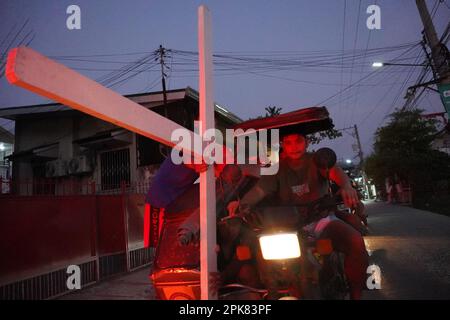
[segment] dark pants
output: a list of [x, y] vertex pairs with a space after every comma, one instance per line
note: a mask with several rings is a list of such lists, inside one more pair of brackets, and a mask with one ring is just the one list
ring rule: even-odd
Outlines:
[[344, 267], [346, 276], [349, 283], [351, 298], [354, 299], [359, 299], [361, 296], [361, 291], [366, 285], [368, 262], [368, 256], [363, 238], [359, 232], [345, 222], [338, 220], [336, 220], [329, 223], [323, 231], [320, 238], [325, 239], [330, 239], [335, 250], [344, 254], [345, 258]]
[[[248, 228], [244, 226], [240, 220], [230, 221], [226, 224], [221, 224], [218, 229], [218, 234], [219, 242], [221, 245], [221, 251], [219, 255], [219, 265], [222, 265], [222, 279], [225, 284], [232, 283], [241, 283], [241, 284], [256, 288], [261, 286], [257, 268], [256, 259], [256, 254], [259, 243], [254, 232]], [[236, 253], [237, 245], [245, 246], [249, 249], [250, 255], [245, 259], [239, 259]]]

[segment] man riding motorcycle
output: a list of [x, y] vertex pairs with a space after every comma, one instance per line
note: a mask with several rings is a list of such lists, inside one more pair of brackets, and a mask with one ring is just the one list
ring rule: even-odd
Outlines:
[[334, 215], [330, 215], [324, 218], [311, 217], [306, 210], [304, 205], [318, 199], [327, 194], [328, 190], [329, 179], [333, 180], [341, 189], [341, 194], [347, 207], [355, 207], [359, 202], [358, 195], [350, 183], [349, 179], [342, 169], [336, 166], [332, 167], [329, 171], [319, 169], [314, 163], [312, 154], [306, 152], [308, 143], [306, 137], [296, 132], [281, 132], [281, 146], [283, 150], [278, 173], [274, 175], [262, 176], [258, 182], [239, 202], [230, 203], [229, 210], [232, 214], [238, 209], [241, 215], [249, 214], [254, 206], [262, 200], [270, 196], [280, 205], [287, 205], [298, 206], [299, 210], [302, 215], [302, 224], [311, 228], [317, 237], [331, 240], [334, 249], [345, 254], [344, 266], [345, 272], [350, 288], [350, 299], [360, 299], [362, 290], [365, 286], [366, 271], [368, 266], [368, 256], [363, 239], [360, 233], [351, 226], [339, 219]]

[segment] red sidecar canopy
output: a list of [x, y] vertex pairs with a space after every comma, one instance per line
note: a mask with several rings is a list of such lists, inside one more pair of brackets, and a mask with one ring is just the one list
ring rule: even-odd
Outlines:
[[279, 115], [265, 118], [250, 120], [238, 124], [232, 129], [241, 129], [245, 130], [252, 129], [258, 130], [265, 129], [280, 129], [280, 136], [289, 133], [299, 133], [306, 135], [331, 129], [334, 127], [332, 120], [326, 107], [311, 107], [309, 108], [305, 108]]

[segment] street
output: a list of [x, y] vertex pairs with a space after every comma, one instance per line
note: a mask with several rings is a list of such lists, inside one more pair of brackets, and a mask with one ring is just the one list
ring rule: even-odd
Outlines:
[[[368, 202], [366, 205], [371, 234], [365, 238], [367, 248], [371, 256], [369, 261], [381, 268], [381, 290], [364, 291], [363, 299], [450, 299], [450, 293], [450, 230], [450, 218], [445, 216], [398, 205], [391, 205], [380, 202]], [[154, 299], [154, 294], [148, 279], [149, 267], [147, 267], [126, 275], [120, 276], [66, 296], [59, 298], [64, 300], [81, 299], [127, 299], [131, 300]]]
[[[358, 201], [353, 187], [368, 196], [410, 203], [448, 216], [395, 204], [367, 201], [369, 232], [364, 240], [370, 256], [368, 269], [362, 238], [356, 232], [337, 231], [333, 249], [346, 252], [350, 262], [365, 261], [347, 272], [357, 274], [358, 289], [367, 280], [363, 300], [450, 299], [450, 109], [449, 0], [384, 1], [383, 5], [354, 1], [255, 1], [210, 1], [209, 6], [189, 0], [175, 6], [161, 0], [139, 0], [106, 6], [98, 0], [69, 5], [63, 1], [1, 0], [0, 5], [0, 139], [0, 300], [98, 299], [154, 300], [161, 284], [161, 294], [179, 293], [170, 283], [179, 284], [178, 270], [160, 278], [155, 276], [158, 285], [152, 286], [149, 277], [156, 245], [160, 238], [167, 264], [154, 263], [160, 268], [171, 268], [175, 259], [202, 270], [198, 287], [197, 274], [192, 279], [196, 298], [200, 290], [202, 300], [216, 299], [216, 270], [223, 271], [224, 278], [242, 282], [257, 273], [248, 266], [235, 266], [234, 256], [243, 261], [258, 255], [244, 245], [234, 247], [234, 228], [222, 236], [216, 222], [226, 208], [215, 204], [243, 198], [254, 204], [269, 194], [286, 205], [304, 204], [324, 193], [328, 177], [340, 187], [346, 203]], [[188, 239], [198, 228], [202, 246], [179, 249], [175, 237], [183, 219], [175, 213], [186, 211], [184, 199], [196, 199], [199, 219], [182, 223]], [[280, 254], [281, 277], [291, 264], [297, 264], [288, 280], [317, 288], [319, 263], [315, 269]], [[254, 188], [254, 196], [248, 192], [258, 178], [240, 179], [251, 175], [276, 177]], [[261, 286], [271, 287], [279, 270], [269, 269], [269, 281], [261, 271]], [[328, 241], [318, 242], [313, 255], [333, 252]], [[270, 240], [276, 254], [293, 249], [289, 245]], [[322, 279], [333, 288], [346, 292], [345, 281], [335, 282]], [[227, 278], [228, 254], [223, 242], [230, 243], [230, 272], [240, 272]], [[305, 245], [299, 250], [293, 238], [298, 260], [305, 261]], [[162, 218], [175, 214], [164, 225], [168, 231], [161, 234]], [[242, 172], [226, 165], [244, 165]], [[300, 288], [298, 296], [313, 297]], [[283, 222], [280, 214], [270, 220]], [[198, 180], [198, 190], [192, 186]]]
[[150, 285], [150, 282], [148, 276], [150, 271], [150, 267], [145, 267], [131, 273], [120, 276], [117, 276], [108, 280], [96, 284], [81, 290], [77, 290], [70, 294], [65, 295], [59, 298], [61, 300], [150, 300], [155, 299], [153, 289]]
[[381, 289], [365, 292], [363, 296], [364, 299], [450, 299], [450, 217], [398, 205], [391, 205], [380, 202], [371, 202], [366, 205], [369, 216], [369, 223], [371, 234], [365, 238], [366, 246], [371, 254], [370, 262], [379, 266], [381, 270]]

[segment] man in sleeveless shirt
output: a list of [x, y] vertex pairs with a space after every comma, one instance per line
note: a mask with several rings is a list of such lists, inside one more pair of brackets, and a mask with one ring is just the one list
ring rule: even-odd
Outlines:
[[[241, 213], [249, 212], [250, 208], [254, 206], [266, 197], [271, 196], [281, 205], [288, 205], [299, 206], [318, 199], [327, 194], [328, 182], [326, 172], [318, 168], [313, 161], [313, 154], [307, 152], [307, 140], [303, 135], [296, 133], [286, 133], [281, 139], [281, 146], [283, 150], [281, 156], [278, 174], [262, 176], [256, 185], [240, 200], [239, 204], [235, 203], [230, 204], [229, 209], [232, 214], [238, 205]], [[314, 217], [304, 217], [305, 223], [311, 226], [317, 237], [330, 239], [334, 248], [345, 254], [345, 271], [350, 287], [350, 294], [352, 299], [360, 299], [362, 290], [365, 286], [368, 263], [368, 256], [363, 239], [359, 232], [346, 223], [332, 215], [314, 222]], [[335, 166], [329, 170], [329, 178], [339, 186], [345, 203], [348, 207], [355, 207], [359, 202], [356, 191], [352, 188], [349, 178], [341, 168]]]

